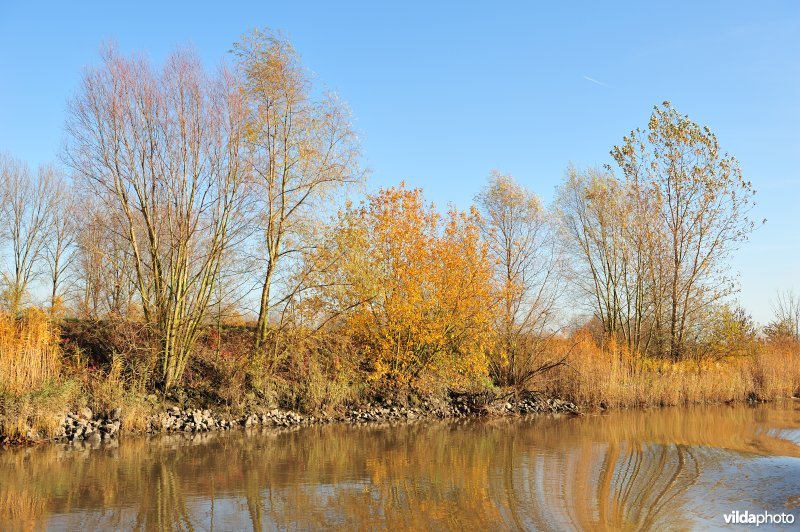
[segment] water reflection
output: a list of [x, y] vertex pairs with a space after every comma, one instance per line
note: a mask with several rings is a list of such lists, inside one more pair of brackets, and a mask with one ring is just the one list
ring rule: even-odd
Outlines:
[[742, 493], [748, 493], [748, 508], [778, 512], [791, 510], [790, 502], [800, 496], [800, 411], [792, 405], [753, 408], [723, 407], [613, 413], [605, 416], [425, 423], [392, 427], [319, 427], [280, 432], [217, 434], [124, 439], [118, 446], [81, 450], [59, 445], [0, 452], [0, 529], [82, 529], [105, 528], [156, 530], [311, 528], [465, 529], [585, 529], [598, 530], [686, 528], [701, 523], [722, 526], [721, 513], [737, 509]]

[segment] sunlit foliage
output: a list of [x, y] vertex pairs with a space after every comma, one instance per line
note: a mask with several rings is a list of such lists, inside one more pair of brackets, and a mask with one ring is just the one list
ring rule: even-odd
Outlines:
[[356, 338], [374, 378], [397, 385], [426, 383], [462, 386], [485, 382], [487, 375], [487, 350], [491, 341], [492, 305], [491, 268], [486, 249], [480, 238], [477, 213], [451, 210], [444, 217], [424, 200], [421, 189], [410, 190], [402, 186], [378, 191], [359, 206], [351, 206], [340, 214], [332, 253], [338, 257], [336, 265], [324, 274], [330, 287], [324, 294], [333, 310], [345, 312], [350, 333]]

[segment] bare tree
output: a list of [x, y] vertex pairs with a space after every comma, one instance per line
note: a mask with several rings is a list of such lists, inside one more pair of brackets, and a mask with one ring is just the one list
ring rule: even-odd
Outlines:
[[631, 351], [669, 356], [676, 360], [687, 353], [689, 346], [700, 343], [710, 310], [736, 289], [727, 269], [726, 260], [739, 243], [746, 239], [755, 226], [747, 216], [754, 192], [750, 183], [744, 180], [735, 158], [720, 152], [715, 135], [675, 111], [667, 101], [653, 112], [646, 132], [636, 129], [611, 151], [623, 174], [619, 180], [608, 172], [593, 170], [583, 175], [571, 168], [557, 200], [561, 221], [581, 274], [576, 276], [578, 283], [591, 297], [606, 335], [623, 337]]
[[274, 358], [278, 343], [276, 335], [270, 345], [270, 314], [276, 310], [283, 315], [283, 309], [302, 287], [294, 282], [280, 283], [279, 278], [303, 279], [285, 272], [293, 269], [304, 249], [314, 245], [308, 239], [310, 221], [316, 218], [322, 210], [320, 204], [328, 194], [345, 185], [360, 182], [363, 177], [358, 165], [360, 149], [347, 109], [333, 96], [327, 95], [319, 99], [312, 98], [310, 80], [291, 44], [280, 36], [269, 32], [254, 31], [236, 43], [234, 49], [245, 85], [248, 100], [247, 145], [252, 160], [255, 177], [254, 187], [257, 219], [263, 233], [263, 252], [264, 266], [254, 348], [260, 355], [271, 349]]
[[604, 335], [622, 340], [631, 352], [647, 352], [654, 338], [658, 314], [660, 279], [661, 236], [648, 221], [654, 206], [648, 198], [640, 194], [630, 183], [616, 179], [610, 171], [592, 168], [582, 172], [570, 166], [565, 181], [559, 189], [556, 201], [556, 208], [564, 237], [572, 255], [573, 283], [590, 301], [594, 314], [602, 325]]
[[782, 336], [800, 339], [800, 295], [791, 290], [787, 290], [782, 292], [778, 292], [775, 298], [771, 303], [774, 316], [773, 320], [767, 327], [767, 336], [776, 337]]
[[244, 173], [240, 144], [244, 112], [238, 80], [224, 70], [214, 77], [205, 72], [194, 54], [180, 51], [171, 55], [159, 73], [144, 60], [123, 58], [111, 50], [104, 52], [102, 66], [86, 71], [78, 94], [69, 107], [67, 158], [78, 179], [97, 194], [120, 227], [134, 269], [134, 282], [145, 321], [155, 324], [161, 338], [161, 380], [167, 390], [178, 383], [203, 323], [219, 272], [221, 261], [230, 241], [231, 226], [236, 217]]
[[624, 197], [619, 182], [609, 175], [591, 168], [585, 175], [570, 166], [565, 182], [559, 190], [556, 203], [563, 231], [576, 259], [578, 267], [573, 277], [576, 283], [592, 300], [595, 313], [603, 326], [605, 334], [614, 336], [619, 330], [619, 325], [622, 318], [623, 278], [626, 258], [623, 247], [622, 225], [619, 221], [624, 208], [620, 204]]
[[558, 243], [548, 222], [547, 213], [536, 195], [519, 184], [510, 176], [494, 171], [488, 184], [475, 199], [482, 215], [481, 226], [483, 236], [496, 265], [495, 277], [499, 290], [498, 318], [497, 323], [499, 352], [491, 361], [492, 371], [500, 382], [507, 385], [522, 385], [534, 375], [554, 362], [543, 359], [544, 341], [553, 330], [554, 309], [561, 285], [561, 255]]
[[104, 317], [120, 317], [135, 318], [132, 308], [136, 291], [135, 274], [128, 243], [124, 234], [119, 231], [124, 225], [117, 212], [101, 208], [101, 204], [84, 195], [80, 201], [83, 209], [75, 214], [81, 229], [76, 236], [74, 259], [75, 267], [75, 279], [78, 290], [78, 311], [81, 316], [92, 319]]
[[65, 284], [75, 257], [74, 253], [77, 233], [77, 227], [76, 198], [70, 185], [60, 174], [53, 179], [50, 197], [52, 203], [51, 216], [45, 249], [45, 255], [48, 268], [50, 291], [50, 305], [51, 313], [55, 315], [63, 311], [65, 296]]
[[2, 215], [5, 221], [1, 229], [3, 238], [10, 246], [11, 262], [10, 271], [3, 273], [3, 298], [8, 311], [14, 315], [19, 311], [32, 283], [41, 272], [47, 239], [52, 220], [53, 202], [52, 197], [53, 185], [58, 172], [54, 166], [41, 166], [36, 175], [32, 175], [27, 165], [8, 156], [0, 156], [0, 177], [4, 194], [2, 206]]

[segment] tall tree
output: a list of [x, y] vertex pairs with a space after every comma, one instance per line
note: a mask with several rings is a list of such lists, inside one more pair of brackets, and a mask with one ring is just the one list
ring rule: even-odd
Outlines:
[[224, 69], [214, 76], [205, 72], [196, 56], [188, 52], [174, 52], [158, 72], [144, 59], [120, 57], [113, 49], [103, 54], [101, 67], [86, 70], [77, 96], [69, 105], [67, 158], [78, 180], [97, 194], [119, 227], [133, 265], [134, 282], [145, 320], [156, 325], [161, 338], [161, 381], [166, 390], [178, 384], [206, 313], [239, 209], [240, 191], [245, 172], [240, 146], [244, 109], [238, 80]]
[[480, 226], [490, 254], [496, 265], [494, 278], [498, 291], [497, 324], [498, 340], [495, 345], [497, 352], [491, 361], [492, 373], [502, 385], [522, 385], [534, 375], [556, 362], [542, 358], [545, 338], [554, 331], [547, 329], [553, 325], [554, 309], [561, 284], [561, 255], [557, 241], [548, 220], [547, 213], [538, 197], [509, 176], [495, 171], [486, 186], [475, 199], [481, 213]]
[[360, 147], [346, 108], [333, 95], [313, 98], [309, 76], [301, 64], [297, 53], [288, 41], [276, 34], [256, 30], [242, 38], [234, 47], [245, 89], [248, 105], [247, 109], [246, 144], [253, 161], [255, 204], [262, 233], [264, 266], [255, 342], [255, 350], [263, 355], [278, 348], [277, 334], [270, 340], [270, 313], [288, 303], [300, 287], [294, 284], [276, 294], [279, 276], [313, 243], [301, 235], [308, 229], [309, 221], [319, 214], [321, 201], [331, 192], [343, 186], [360, 182], [364, 175], [359, 168]]
[[595, 316], [602, 325], [606, 336], [621, 339], [632, 352], [646, 352], [653, 337], [660, 274], [658, 274], [659, 238], [652, 230], [647, 220], [652, 204], [646, 197], [640, 197], [627, 182], [618, 180], [610, 172], [592, 168], [582, 172], [571, 166], [564, 182], [558, 190], [556, 208], [563, 235], [573, 256], [573, 283], [589, 300]]
[[59, 171], [53, 166], [42, 166], [34, 176], [26, 165], [6, 155], [0, 155], [0, 184], [3, 190], [2, 215], [5, 222], [0, 230], [4, 239], [10, 246], [11, 262], [10, 271], [3, 273], [3, 298], [8, 311], [14, 315], [18, 312], [34, 279], [42, 272], [42, 261], [52, 222], [53, 203], [53, 188]]
[[735, 158], [721, 151], [716, 137], [708, 127], [702, 127], [675, 110], [668, 101], [654, 108], [646, 131], [635, 130], [610, 152], [624, 176], [641, 198], [653, 198], [654, 206], [648, 223], [658, 228], [666, 244], [661, 271], [666, 295], [663, 307], [659, 307], [659, 317], [666, 331], [668, 353], [674, 360], [684, 355], [697, 317], [708, 307], [733, 292], [736, 288], [725, 261], [738, 244], [747, 238], [755, 225], [748, 215], [755, 192], [750, 182], [745, 180]]
[[610, 171], [591, 170], [583, 174], [572, 168], [559, 191], [557, 202], [561, 222], [579, 268], [576, 282], [590, 295], [606, 335], [623, 338], [631, 351], [680, 358], [702, 339], [710, 309], [736, 290], [726, 260], [755, 227], [748, 217], [754, 193], [751, 183], [744, 180], [735, 158], [721, 152], [716, 138], [707, 127], [701, 127], [676, 111], [666, 102], [654, 110], [646, 131], [635, 130], [610, 152], [623, 174], [618, 178]]
[[136, 291], [136, 276], [124, 229], [125, 224], [118, 212], [103, 208], [103, 204], [95, 199], [85, 196], [80, 199], [82, 209], [74, 214], [81, 228], [76, 236], [75, 263], [75, 279], [78, 290], [77, 305], [78, 315], [92, 319], [107, 317], [117, 318], [121, 317], [134, 318], [131, 312]]
[[50, 195], [52, 204], [51, 216], [45, 249], [45, 253], [49, 276], [50, 307], [52, 315], [57, 315], [63, 310], [65, 297], [65, 284], [75, 257], [75, 248], [78, 217], [76, 211], [76, 199], [71, 186], [62, 176], [56, 176], [52, 184], [52, 191]]

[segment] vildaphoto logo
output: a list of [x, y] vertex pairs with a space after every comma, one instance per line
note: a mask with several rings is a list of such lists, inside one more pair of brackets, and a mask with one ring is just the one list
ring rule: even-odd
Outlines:
[[759, 526], [763, 524], [793, 524], [795, 520], [794, 515], [789, 513], [770, 513], [765, 511], [761, 513], [753, 513], [746, 510], [741, 512], [737, 510], [724, 515], [724, 520], [726, 524], [746, 524]]

